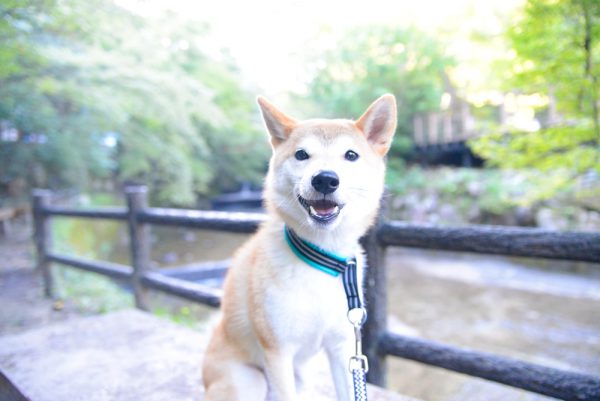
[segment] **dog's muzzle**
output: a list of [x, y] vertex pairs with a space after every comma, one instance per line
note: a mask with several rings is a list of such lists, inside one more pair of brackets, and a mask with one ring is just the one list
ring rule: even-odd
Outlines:
[[310, 217], [314, 220], [320, 223], [328, 223], [334, 220], [339, 214], [344, 205], [341, 205], [332, 200], [327, 199], [311, 200], [306, 199], [298, 195], [298, 199], [300, 203], [307, 211]]

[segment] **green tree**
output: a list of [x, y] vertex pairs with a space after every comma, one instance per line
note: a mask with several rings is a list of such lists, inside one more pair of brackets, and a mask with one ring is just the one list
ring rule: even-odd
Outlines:
[[445, 71], [454, 64], [452, 59], [446, 56], [440, 43], [433, 38], [415, 29], [409, 29], [387, 26], [369, 26], [355, 28], [345, 33], [333, 48], [316, 57], [310, 65], [309, 99], [317, 105], [320, 113], [328, 113], [332, 116], [358, 118], [370, 101], [385, 93], [394, 93], [398, 103], [398, 134], [395, 139], [393, 151], [400, 152], [405, 151], [411, 146], [412, 118], [415, 114], [439, 109], [441, 96], [445, 88]]
[[[0, 27], [1, 56], [6, 62], [0, 69], [0, 118], [24, 133], [18, 142], [0, 142], [0, 161], [11, 167], [0, 171], [0, 180], [5, 183], [22, 177], [34, 185], [85, 188], [95, 177], [112, 177], [121, 182], [134, 181], [150, 184], [153, 198], [160, 202], [191, 203], [197, 193], [208, 194], [229, 188], [242, 180], [259, 180], [267, 156], [254, 139], [261, 134], [254, 118], [252, 97], [242, 88], [237, 70], [228, 58], [215, 59], [208, 56], [202, 46], [207, 27], [172, 14], [154, 18], [142, 18], [108, 0], [92, 0], [84, 2], [73, 0], [48, 0], [28, 1], [0, 0], [0, 12], [9, 16]], [[108, 134], [117, 138], [118, 146], [114, 148], [104, 145]], [[44, 139], [29, 143], [31, 138]]]
[[97, 148], [94, 136], [83, 137], [74, 133], [73, 128], [86, 118], [80, 114], [73, 115], [72, 110], [64, 98], [57, 96], [56, 87], [49, 78], [57, 73], [49, 59], [39, 51], [40, 44], [51, 41], [49, 33], [64, 34], [71, 29], [66, 23], [67, 19], [53, 0], [26, 1], [2, 0], [0, 4], [0, 13], [3, 17], [0, 21], [0, 116], [4, 128], [17, 128], [21, 134], [16, 142], [0, 142], [0, 160], [3, 167], [0, 171], [0, 183], [7, 184], [21, 178], [31, 182], [54, 186], [63, 180], [76, 184], [81, 183], [88, 171], [95, 170], [101, 165], [102, 152], [92, 151]]
[[572, 189], [581, 174], [600, 174], [600, 125], [598, 107], [600, 91], [600, 3], [594, 0], [529, 0], [524, 7], [521, 17], [508, 31], [508, 39], [516, 55], [507, 84], [507, 88], [531, 94], [541, 94], [556, 102], [556, 108], [561, 118], [536, 132], [497, 132], [473, 142], [474, 149], [492, 164], [505, 168], [533, 168], [547, 172], [548, 180], [543, 188], [539, 188], [531, 199], [542, 199], [551, 197], [563, 190]]

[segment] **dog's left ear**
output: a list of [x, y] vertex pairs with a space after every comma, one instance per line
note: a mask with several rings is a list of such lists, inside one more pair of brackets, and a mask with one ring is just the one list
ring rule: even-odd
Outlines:
[[397, 121], [397, 111], [395, 97], [391, 94], [387, 94], [382, 96], [370, 105], [366, 112], [355, 122], [355, 126], [363, 132], [366, 136], [368, 141], [377, 153], [383, 156], [387, 153], [391, 145], [392, 139], [396, 129]]
[[262, 96], [257, 96], [257, 102], [260, 108], [266, 126], [271, 138], [271, 144], [275, 147], [285, 140], [296, 126], [298, 121], [284, 114]]

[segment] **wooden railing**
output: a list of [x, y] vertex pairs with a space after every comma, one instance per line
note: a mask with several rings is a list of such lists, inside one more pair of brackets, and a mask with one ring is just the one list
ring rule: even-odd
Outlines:
[[[362, 240], [369, 266], [365, 279], [365, 294], [369, 318], [364, 331], [364, 349], [369, 359], [370, 368], [367, 379], [372, 383], [384, 386], [386, 381], [386, 361], [388, 354], [494, 381], [540, 394], [565, 400], [600, 400], [600, 377], [558, 369], [473, 350], [461, 348], [391, 332], [387, 327], [386, 268], [384, 264], [384, 252], [387, 247], [398, 246], [505, 255], [568, 260], [600, 263], [600, 233], [568, 232], [555, 232], [529, 228], [478, 226], [461, 228], [445, 228], [407, 224], [395, 221], [380, 221]], [[266, 217], [262, 214], [217, 212], [175, 209], [148, 208], [145, 187], [126, 188], [127, 208], [99, 208], [88, 210], [78, 210], [51, 206], [51, 192], [36, 189], [33, 194], [33, 209], [38, 268], [43, 272], [46, 296], [55, 296], [50, 263], [58, 263], [111, 277], [131, 280], [137, 308], [148, 309], [146, 290], [150, 288], [216, 307], [220, 304], [221, 290], [176, 278], [150, 269], [150, 252], [149, 225], [166, 225], [252, 234]], [[93, 219], [110, 219], [128, 223], [130, 242], [131, 266], [90, 260], [59, 254], [52, 252], [50, 224], [52, 219], [60, 216]]]
[[432, 145], [446, 145], [464, 142], [481, 134], [475, 130], [473, 117], [468, 113], [468, 105], [465, 103], [461, 113], [454, 113], [450, 110], [417, 114], [413, 116], [413, 141], [416, 147], [426, 147]]

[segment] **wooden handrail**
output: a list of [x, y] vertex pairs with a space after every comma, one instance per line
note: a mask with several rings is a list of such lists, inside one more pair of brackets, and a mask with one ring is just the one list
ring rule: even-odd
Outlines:
[[383, 246], [400, 246], [475, 253], [580, 261], [600, 263], [600, 232], [562, 232], [543, 230], [535, 228], [491, 226], [442, 227], [410, 224], [398, 221], [389, 221], [381, 225], [377, 233], [378, 239]]
[[[461, 349], [425, 340], [400, 336], [389, 332], [386, 327], [387, 309], [386, 283], [383, 256], [385, 248], [389, 246], [413, 247], [453, 251], [580, 261], [600, 263], [600, 233], [584, 232], [556, 232], [531, 228], [487, 226], [442, 227], [408, 224], [403, 222], [378, 220], [377, 224], [361, 241], [366, 251], [368, 266], [365, 282], [369, 318], [364, 329], [364, 349], [370, 361], [369, 382], [385, 386], [386, 355], [394, 355], [480, 377], [562, 399], [590, 401], [600, 399], [600, 378], [516, 361], [490, 354]], [[253, 233], [265, 219], [265, 215], [253, 213], [234, 213], [178, 209], [148, 208], [145, 187], [127, 188], [127, 208], [99, 208], [83, 210], [60, 208], [50, 205], [51, 192], [36, 190], [33, 194], [33, 210], [38, 269], [43, 273], [47, 297], [52, 297], [54, 292], [50, 263], [55, 262], [121, 279], [129, 279], [134, 289], [137, 308], [147, 309], [145, 290], [151, 288], [215, 307], [220, 305], [222, 290], [168, 276], [150, 269], [150, 245], [149, 224], [178, 226], [241, 233]], [[128, 222], [132, 267], [56, 254], [52, 252], [50, 223], [53, 217], [70, 217], [119, 220]], [[524, 383], [522, 374], [514, 374], [531, 370], [536, 377]]]

